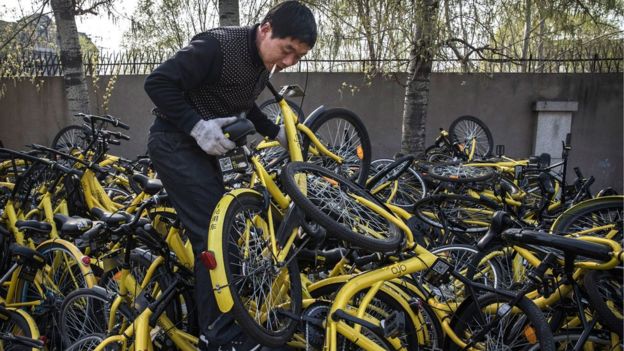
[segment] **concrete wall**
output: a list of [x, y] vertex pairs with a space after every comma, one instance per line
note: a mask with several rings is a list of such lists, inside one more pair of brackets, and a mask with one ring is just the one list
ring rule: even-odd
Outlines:
[[[610, 185], [622, 192], [623, 144], [623, 76], [619, 74], [433, 74], [427, 125], [427, 145], [436, 137], [439, 127], [447, 128], [456, 117], [463, 115], [474, 115], [486, 122], [492, 132], [495, 144], [504, 144], [508, 155], [515, 157], [531, 156], [536, 124], [536, 113], [532, 111], [533, 102], [546, 100], [579, 101], [579, 110], [573, 114], [571, 166], [580, 166], [586, 175], [594, 175], [597, 180], [594, 190]], [[401, 122], [404, 89], [392, 79], [376, 78], [369, 85], [361, 73], [309, 73], [283, 73], [275, 76], [273, 82], [275, 86], [297, 83], [304, 88], [307, 79], [307, 95], [304, 100], [303, 109], [306, 114], [321, 104], [332, 107], [345, 107], [354, 111], [363, 118], [372, 140], [374, 157], [388, 157], [400, 149]], [[29, 82], [14, 83], [6, 80], [0, 82], [7, 85], [7, 93], [0, 101], [0, 138], [7, 147], [21, 149], [25, 144], [35, 142], [49, 145], [57, 130], [73, 119], [67, 115], [61, 78], [47, 78], [41, 90], [37, 92]], [[112, 151], [130, 158], [144, 152], [148, 129], [153, 119], [149, 112], [153, 106], [143, 91], [144, 76], [120, 76], [110, 101], [110, 113], [120, 118], [132, 127], [128, 133], [133, 140]], [[258, 98], [259, 103], [269, 98], [266, 91]]]

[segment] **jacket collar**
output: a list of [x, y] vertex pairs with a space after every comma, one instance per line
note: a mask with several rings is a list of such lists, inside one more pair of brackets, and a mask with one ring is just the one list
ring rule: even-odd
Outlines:
[[250, 53], [252, 61], [256, 66], [261, 67], [265, 67], [260, 57], [259, 52], [256, 41], [257, 33], [259, 27], [259, 23], [254, 25], [249, 27], [249, 32], [248, 36]]

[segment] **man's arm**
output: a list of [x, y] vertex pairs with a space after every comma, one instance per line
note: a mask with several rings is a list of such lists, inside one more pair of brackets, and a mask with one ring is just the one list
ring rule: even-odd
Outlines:
[[213, 38], [195, 39], [188, 46], [180, 50], [172, 57], [156, 68], [145, 80], [144, 88], [148, 95], [161, 113], [166, 116], [167, 120], [184, 132], [189, 133], [195, 124], [202, 118], [189, 104], [184, 97], [184, 91], [192, 89], [206, 83], [216, 82], [220, 74], [223, 57], [217, 40]]
[[268, 117], [263, 113], [261, 111], [255, 102], [254, 105], [247, 115], [247, 117], [254, 125], [257, 131], [262, 135], [270, 138], [271, 139], [275, 139], [280, 129], [280, 127], [268, 119]]

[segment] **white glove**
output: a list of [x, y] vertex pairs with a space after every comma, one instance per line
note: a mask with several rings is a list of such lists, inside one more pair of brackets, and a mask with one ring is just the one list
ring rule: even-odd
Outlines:
[[275, 136], [275, 140], [277, 140], [284, 149], [288, 149], [288, 141], [286, 137], [285, 128], [282, 124], [280, 127], [280, 129], [276, 137]]
[[201, 120], [195, 124], [190, 133], [202, 150], [210, 155], [219, 156], [234, 148], [236, 144], [223, 135], [222, 128], [223, 126], [233, 122], [238, 118], [236, 117], [226, 117], [224, 118], [218, 118], [207, 120]]

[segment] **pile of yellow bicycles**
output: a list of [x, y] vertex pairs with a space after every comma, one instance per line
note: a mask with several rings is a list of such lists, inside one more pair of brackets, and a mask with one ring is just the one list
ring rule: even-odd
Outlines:
[[[321, 107], [304, 119], [288, 98], [302, 93], [295, 85], [276, 90], [271, 84], [273, 120], [284, 125], [288, 141], [287, 150], [272, 141], [258, 140], [251, 147], [244, 142], [253, 129], [244, 119], [224, 128], [238, 147], [221, 160], [227, 191], [212, 214], [207, 245], [199, 260], [208, 268], [219, 309], [233, 318], [251, 338], [268, 347], [317, 350], [622, 350], [623, 322], [622, 242], [624, 197], [605, 190], [594, 197], [589, 188], [593, 180], [575, 170], [577, 178], [572, 184], [565, 183], [570, 142], [564, 143], [563, 163], [550, 165], [548, 155], [518, 161], [505, 156], [499, 146], [494, 157], [491, 131], [476, 117], [465, 115], [444, 131], [421, 159], [409, 154], [374, 161], [367, 129], [357, 116], [346, 109]], [[194, 258], [189, 242], [147, 157], [129, 160], [110, 154], [108, 146], [129, 138], [113, 128], [129, 128], [115, 117], [78, 114], [84, 124], [63, 128], [50, 148], [33, 144], [28, 152], [0, 149], [0, 350], [33, 349], [64, 350], [196, 350], [199, 346], [197, 310], [193, 296]]]

